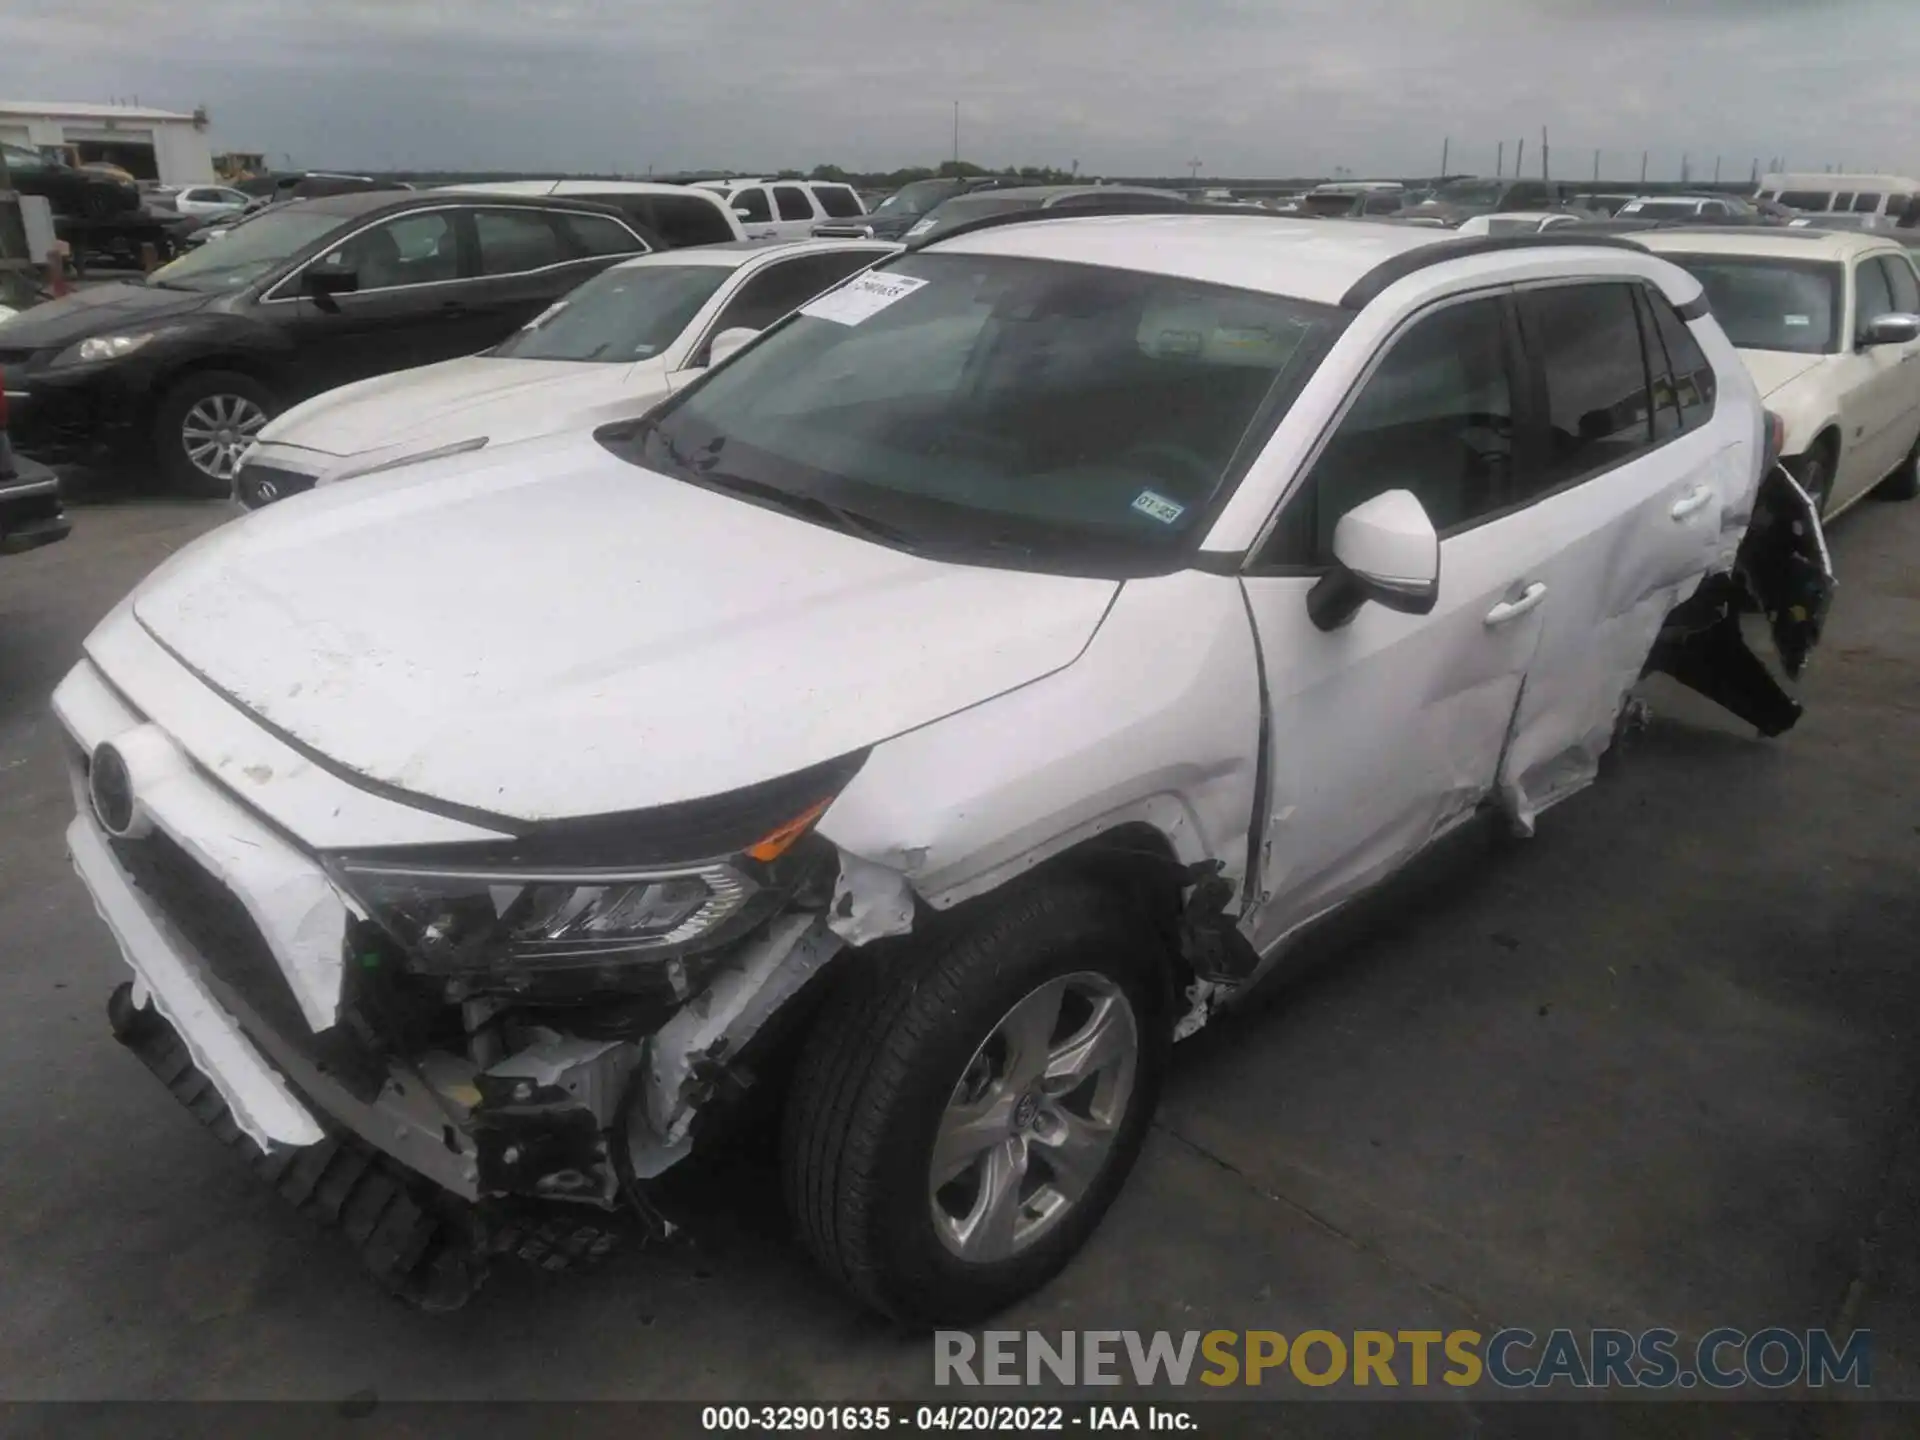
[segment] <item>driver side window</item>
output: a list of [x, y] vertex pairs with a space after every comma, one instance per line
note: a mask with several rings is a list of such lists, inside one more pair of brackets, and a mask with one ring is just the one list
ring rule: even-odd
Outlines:
[[1495, 297], [1451, 304], [1415, 322], [1400, 335], [1354, 399], [1304, 481], [1291, 498], [1258, 564], [1316, 566], [1330, 563], [1332, 534], [1340, 517], [1378, 494], [1396, 489], [1412, 490], [1442, 534], [1510, 504], [1514, 438], [1514, 387], [1504, 299]]
[[752, 222], [764, 222], [772, 219], [765, 190], [758, 187], [751, 187], [733, 192], [729, 202], [736, 210], [744, 211], [747, 219]]
[[322, 258], [325, 263], [346, 265], [357, 273], [359, 292], [459, 278], [459, 256], [451, 209], [407, 214], [362, 232]]

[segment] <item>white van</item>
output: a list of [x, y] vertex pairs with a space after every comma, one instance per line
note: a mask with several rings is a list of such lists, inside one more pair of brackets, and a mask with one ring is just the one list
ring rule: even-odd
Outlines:
[[1898, 176], [1877, 174], [1813, 173], [1770, 173], [1763, 177], [1755, 198], [1769, 200], [1803, 212], [1877, 214], [1899, 223], [1920, 198], [1920, 181]]

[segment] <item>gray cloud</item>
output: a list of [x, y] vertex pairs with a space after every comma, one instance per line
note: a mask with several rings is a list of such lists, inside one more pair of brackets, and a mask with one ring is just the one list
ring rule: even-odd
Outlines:
[[1636, 174], [1645, 148], [1655, 177], [1673, 178], [1686, 151], [1700, 176], [1719, 154], [1730, 177], [1775, 154], [1802, 165], [1920, 170], [1920, 127], [1909, 102], [1920, 44], [1907, 0], [1131, 0], [408, 0], [204, 0], [172, 8], [141, 0], [13, 0], [0, 15], [0, 98], [76, 100], [137, 96], [146, 104], [211, 107], [219, 144], [291, 155], [297, 164], [565, 169], [810, 166], [825, 161], [872, 168], [938, 161], [950, 151], [953, 100], [962, 101], [962, 152], [983, 163], [1081, 163], [1088, 173], [1183, 173], [1193, 157], [1211, 174], [1422, 172], [1438, 166], [1442, 137], [1451, 136], [1453, 169], [1491, 169], [1498, 140], [1526, 137], [1532, 171], [1542, 124], [1551, 130], [1556, 174], [1588, 174], [1597, 147], [1610, 174]]

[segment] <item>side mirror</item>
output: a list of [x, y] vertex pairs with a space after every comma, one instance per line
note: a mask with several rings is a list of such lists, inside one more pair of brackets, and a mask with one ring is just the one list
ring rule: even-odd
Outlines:
[[1920, 316], [1912, 313], [1895, 312], [1879, 315], [1863, 329], [1860, 341], [1862, 348], [1878, 346], [1907, 344], [1920, 339]]
[[757, 337], [760, 332], [752, 327], [731, 327], [717, 334], [708, 345], [706, 363], [709, 367], [717, 365]]
[[1329, 631], [1345, 625], [1365, 602], [1372, 601], [1405, 614], [1427, 614], [1433, 609], [1439, 592], [1439, 535], [1415, 494], [1406, 490], [1392, 490], [1373, 497], [1342, 516], [1336, 525], [1332, 546], [1335, 565], [1308, 593], [1309, 617], [1318, 628]]
[[337, 314], [338, 306], [333, 302], [336, 295], [355, 292], [358, 288], [358, 274], [352, 267], [339, 263], [317, 262], [308, 266], [302, 274], [302, 289], [321, 309]]
[[733, 206], [733, 213], [738, 219], [744, 222], [752, 222], [754, 218], [752, 214], [744, 207], [738, 206]]

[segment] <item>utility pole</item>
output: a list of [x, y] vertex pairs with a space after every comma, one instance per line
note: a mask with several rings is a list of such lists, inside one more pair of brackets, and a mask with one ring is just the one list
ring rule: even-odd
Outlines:
[[1683, 151], [1680, 170], [1680, 181], [1682, 185], [1688, 184], [1690, 177], [1690, 156]]
[[1443, 148], [1442, 161], [1439, 173], [1443, 178], [1448, 172], [1448, 164], [1450, 152], [1450, 137], [1443, 137]]
[[1541, 152], [1542, 176], [1543, 181], [1550, 181], [1550, 154], [1548, 142], [1548, 129], [1543, 125], [1542, 130]]
[[953, 125], [952, 129], [953, 139], [953, 161], [957, 169], [960, 157], [959, 138], [960, 103], [956, 99], [953, 103]]
[[1649, 152], [1643, 149], [1642, 163], [1640, 171], [1640, 179], [1643, 189], [1646, 183], [1648, 166]]
[[1515, 178], [1519, 178], [1524, 172], [1524, 150], [1525, 140], [1523, 136], [1517, 143]]
[[1721, 177], [1721, 157], [1716, 155], [1714, 169], [1714, 182], [1717, 186]]
[[1504, 178], [1504, 139], [1499, 144], [1499, 148], [1497, 153], [1496, 172], [1496, 178]]
[[1597, 148], [1594, 153], [1593, 174], [1592, 178], [1595, 183], [1599, 183], [1600, 175], [1601, 151]]
[[1197, 158], [1192, 159], [1188, 162], [1190, 170], [1190, 180], [1197, 181], [1197, 175], [1204, 162]]

